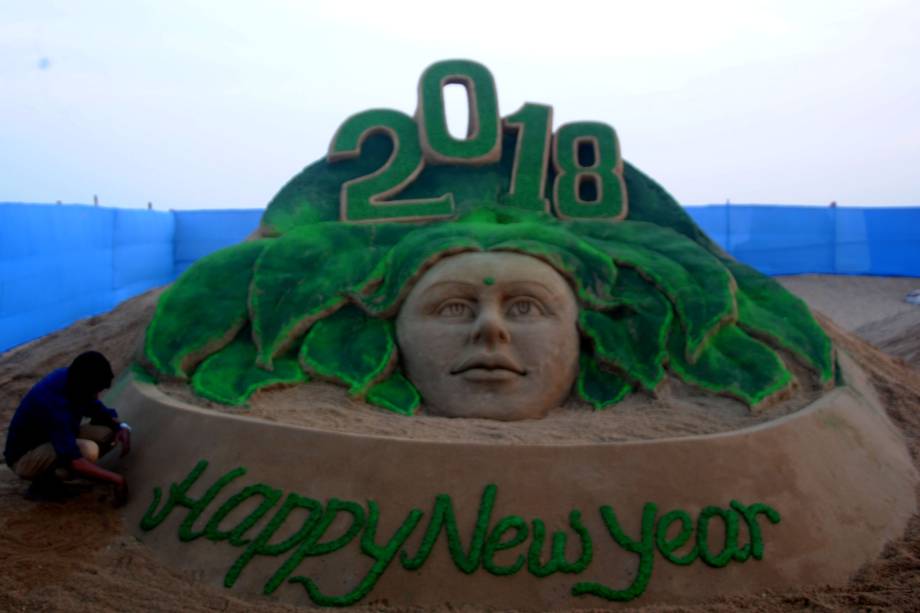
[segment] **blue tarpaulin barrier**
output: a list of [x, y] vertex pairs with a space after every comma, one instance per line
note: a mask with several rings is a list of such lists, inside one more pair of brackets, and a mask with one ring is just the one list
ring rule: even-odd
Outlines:
[[112, 257], [113, 279], [113, 298], [115, 304], [155, 287], [171, 281], [174, 277], [174, 239], [176, 222], [173, 214], [139, 210], [115, 209]]
[[113, 306], [113, 233], [115, 210], [78, 206], [47, 207], [24, 205], [5, 205], [0, 210], [0, 309], [0, 349], [10, 347], [64, 326], [77, 319], [108, 310]]
[[685, 207], [686, 211], [711, 238], [736, 258], [767, 274], [774, 275], [803, 273], [896, 276], [920, 276], [920, 208], [904, 207], [844, 208], [766, 205], [710, 205]]
[[[219, 249], [242, 241], [257, 228], [263, 209], [178, 211], [165, 212], [72, 205], [47, 205], [0, 203], [0, 352], [39, 337], [85, 317], [105, 312], [124, 300], [149, 289], [170, 282], [196, 260]], [[710, 205], [685, 207], [686, 211], [714, 241], [740, 260], [767, 274], [852, 274], [898, 276], [920, 276], [920, 208], [842, 208], [765, 205]]]
[[173, 277], [173, 217], [170, 213], [73, 205], [0, 204], [0, 351], [4, 350], [70, 324], [75, 320], [107, 311], [122, 301], [158, 285], [168, 283]]
[[218, 210], [175, 211], [176, 226], [175, 231], [175, 273], [180, 274], [196, 260], [222, 248], [242, 241], [258, 228], [263, 211], [262, 209]]

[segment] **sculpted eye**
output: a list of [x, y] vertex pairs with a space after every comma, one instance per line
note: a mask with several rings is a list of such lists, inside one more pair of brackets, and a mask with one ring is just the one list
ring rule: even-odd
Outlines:
[[539, 302], [531, 298], [519, 298], [510, 304], [507, 310], [508, 317], [518, 317], [520, 318], [541, 316], [546, 313]]
[[471, 308], [467, 303], [459, 301], [450, 301], [440, 306], [437, 311], [437, 314], [442, 317], [455, 318], [464, 318], [471, 317], [473, 313]]

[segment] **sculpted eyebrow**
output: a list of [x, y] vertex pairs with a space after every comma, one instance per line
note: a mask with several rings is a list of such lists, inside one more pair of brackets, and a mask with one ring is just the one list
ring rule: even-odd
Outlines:
[[546, 286], [541, 283], [534, 281], [511, 283], [506, 289], [504, 293], [511, 296], [522, 295], [531, 295], [540, 299], [545, 302], [550, 302], [558, 305], [560, 297]]
[[476, 294], [476, 285], [458, 281], [442, 281], [433, 284], [424, 290], [422, 294], [422, 300], [426, 302], [438, 301], [448, 297], [455, 296], [468, 298]]
[[454, 290], [459, 289], [465, 291], [471, 291], [476, 289], [476, 285], [461, 281], [449, 281], [440, 281], [433, 284], [424, 290], [423, 294], [426, 295], [430, 292], [442, 292], [446, 290]]
[[547, 286], [537, 281], [519, 281], [508, 284], [508, 291], [524, 291], [531, 290], [534, 288], [539, 288], [544, 293], [552, 295], [554, 293]]

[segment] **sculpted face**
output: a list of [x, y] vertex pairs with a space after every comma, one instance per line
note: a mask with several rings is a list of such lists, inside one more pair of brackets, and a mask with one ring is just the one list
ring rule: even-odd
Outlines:
[[481, 417], [505, 420], [540, 418], [567, 398], [578, 371], [579, 337], [576, 326], [578, 306], [570, 286], [556, 270], [534, 257], [508, 252], [465, 253], [443, 259], [425, 273], [407, 296], [396, 321], [397, 335], [405, 372], [420, 392], [430, 413], [454, 417]]

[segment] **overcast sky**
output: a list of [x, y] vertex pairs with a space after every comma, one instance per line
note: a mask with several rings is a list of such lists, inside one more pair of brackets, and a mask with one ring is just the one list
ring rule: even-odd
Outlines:
[[[863, 205], [920, 205], [920, 2], [910, 0], [597, 2], [386, 2], [229, 2], [0, 0], [0, 201], [89, 203], [97, 193], [103, 205], [166, 208], [262, 207], [300, 169], [324, 155], [335, 129], [350, 114], [377, 106], [414, 112], [417, 80], [427, 64], [458, 56], [483, 62], [496, 77], [501, 115], [511, 114], [527, 101], [553, 105], [556, 123], [586, 119], [606, 122], [617, 128], [624, 157], [655, 178], [682, 203], [775, 203]], [[451, 96], [452, 117], [466, 112]]]

